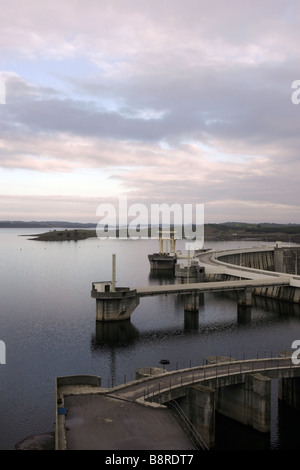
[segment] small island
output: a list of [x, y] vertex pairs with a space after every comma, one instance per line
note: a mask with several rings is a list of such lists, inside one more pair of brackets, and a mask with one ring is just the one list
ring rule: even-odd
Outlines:
[[84, 240], [89, 238], [93, 238], [97, 237], [96, 230], [84, 229], [71, 229], [57, 230], [55, 229], [41, 234], [33, 235], [35, 237], [29, 239], [33, 240], [44, 241], [68, 241], [72, 240], [75, 241]]

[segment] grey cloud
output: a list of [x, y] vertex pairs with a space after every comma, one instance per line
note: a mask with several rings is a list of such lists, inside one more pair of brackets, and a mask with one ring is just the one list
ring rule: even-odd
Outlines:
[[[57, 49], [57, 59], [63, 60], [63, 56], [88, 60], [95, 65], [95, 75], [82, 73], [80, 79], [61, 72], [62, 90], [31, 83], [18, 76], [8, 78], [7, 89], [12, 92], [0, 117], [0, 136], [7, 147], [0, 151], [3, 166], [23, 165], [34, 168], [34, 159], [25, 161], [22, 152], [29, 155], [31, 146], [25, 144], [35, 138], [38, 144], [32, 154], [38, 161], [43, 152], [42, 137], [47, 143], [47, 155], [53, 162], [48, 165], [62, 171], [76, 167], [111, 167], [112, 177], [124, 182], [124, 187], [133, 188], [139, 197], [152, 197], [160, 186], [164, 188], [164, 198], [189, 198], [206, 202], [228, 200], [279, 203], [291, 205], [299, 199], [298, 176], [300, 140], [299, 136], [300, 108], [291, 103], [291, 82], [298, 78], [299, 53], [298, 49], [300, 9], [297, 1], [275, 0], [254, 1], [168, 0], [146, 2], [139, 0], [105, 2], [90, 0], [88, 9], [85, 2], [68, 2], [63, 0], [59, 3], [48, 3], [43, 10], [40, 1], [31, 1], [32, 11], [24, 1], [19, 4], [19, 13], [10, 30], [4, 28], [0, 37], [0, 46], [3, 53], [11, 52], [13, 57], [50, 58], [55, 74], [59, 73], [59, 61], [54, 61]], [[60, 145], [65, 138], [83, 140], [93, 148], [80, 156], [81, 149], [68, 151]], [[13, 0], [2, 5], [4, 26], [12, 19], [17, 3]], [[172, 150], [164, 153], [161, 143], [169, 144]], [[127, 173], [118, 173], [121, 165], [128, 165]], [[198, 151], [191, 149], [190, 141], [200, 145]], [[222, 153], [229, 161], [221, 166]], [[201, 149], [201, 145], [210, 147], [211, 152]], [[108, 101], [116, 105], [109, 108]], [[42, 170], [46, 167], [35, 165]]]

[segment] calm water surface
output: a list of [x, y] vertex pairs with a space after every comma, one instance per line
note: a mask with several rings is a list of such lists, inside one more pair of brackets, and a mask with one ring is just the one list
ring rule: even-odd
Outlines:
[[[168, 370], [202, 364], [208, 355], [222, 354], [240, 358], [274, 355], [283, 350], [290, 349], [293, 340], [300, 338], [300, 319], [289, 306], [256, 298], [250, 324], [242, 325], [237, 322], [237, 306], [234, 300], [218, 294], [206, 294], [198, 316], [185, 316], [181, 296], [162, 296], [151, 298], [142, 298], [129, 323], [111, 324], [95, 324], [95, 300], [90, 297], [92, 281], [111, 280], [112, 253], [116, 253], [117, 267], [117, 285], [131, 287], [174, 282], [174, 280], [151, 275], [147, 255], [158, 250], [155, 240], [122, 241], [90, 239], [78, 242], [41, 242], [29, 240], [29, 235], [45, 230], [1, 229], [0, 234], [0, 339], [6, 343], [6, 365], [0, 365], [0, 450], [13, 449], [15, 444], [30, 435], [53, 431], [55, 419], [55, 377], [74, 374], [100, 374], [104, 387], [135, 379], [135, 369], [148, 366], [158, 366], [161, 359], [170, 360]], [[217, 417], [217, 448], [254, 449], [299, 449], [300, 440], [297, 425], [299, 415], [277, 401], [277, 380], [272, 383], [272, 427], [270, 435], [265, 436], [222, 417]], [[255, 245], [250, 242], [207, 243], [210, 248], [224, 248]], [[184, 242], [178, 242], [177, 248], [184, 250]]]

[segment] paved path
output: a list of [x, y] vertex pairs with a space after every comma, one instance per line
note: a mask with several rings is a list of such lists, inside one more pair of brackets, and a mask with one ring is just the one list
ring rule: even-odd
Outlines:
[[68, 450], [172, 450], [182, 450], [195, 449], [173, 414], [167, 409], [153, 409], [127, 400], [100, 394], [69, 396], [65, 398], [65, 405], [68, 411], [65, 424]]
[[167, 408], [161, 407], [156, 403], [150, 404], [155, 395], [164, 391], [199, 382], [208, 379], [243, 373], [281, 371], [290, 370], [294, 368], [300, 369], [300, 365], [294, 365], [289, 357], [283, 357], [237, 361], [230, 360], [214, 364], [176, 371], [167, 372], [141, 380], [133, 382], [109, 389], [103, 389], [96, 387], [86, 387], [85, 392], [79, 387], [80, 392], [76, 393], [76, 386], [65, 390], [64, 399], [64, 405], [67, 411], [65, 419], [66, 441], [68, 450], [133, 450], [182, 450], [195, 449], [174, 416]]

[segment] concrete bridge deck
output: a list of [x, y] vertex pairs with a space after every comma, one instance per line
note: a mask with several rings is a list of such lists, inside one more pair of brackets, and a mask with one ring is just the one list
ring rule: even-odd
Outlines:
[[191, 311], [196, 312], [199, 310], [200, 294], [207, 292], [226, 292], [233, 291], [238, 292], [238, 307], [251, 306], [252, 302], [252, 291], [258, 288], [276, 288], [286, 286], [290, 286], [290, 280], [289, 276], [279, 275], [270, 275], [261, 276], [257, 279], [247, 279], [207, 282], [183, 283], [132, 288], [116, 288], [110, 289], [110, 284], [94, 282], [92, 287], [91, 296], [96, 299], [96, 321], [119, 321], [129, 319], [140, 302], [140, 298], [161, 295], [178, 294], [185, 295], [184, 306], [185, 311]]
[[158, 397], [163, 393], [168, 391], [213, 379], [224, 377], [232, 377], [241, 374], [256, 373], [260, 372], [267, 373], [275, 372], [277, 376], [286, 374], [289, 376], [291, 370], [296, 371], [300, 374], [300, 365], [293, 364], [290, 357], [282, 357], [255, 359], [236, 361], [235, 360], [227, 361], [222, 360], [218, 363], [206, 365], [175, 371], [160, 374], [149, 379], [130, 383], [114, 387], [110, 392], [110, 396], [126, 398], [128, 400], [145, 404], [149, 401], [153, 401], [155, 396]]
[[157, 286], [138, 287], [134, 289], [139, 297], [144, 297], [148, 296], [174, 294], [187, 294], [193, 292], [216, 292], [240, 290], [244, 290], [248, 288], [276, 286], [290, 285], [290, 279], [284, 275], [280, 276], [270, 274], [267, 276], [262, 276], [258, 279], [237, 280], [231, 281], [203, 282]]

